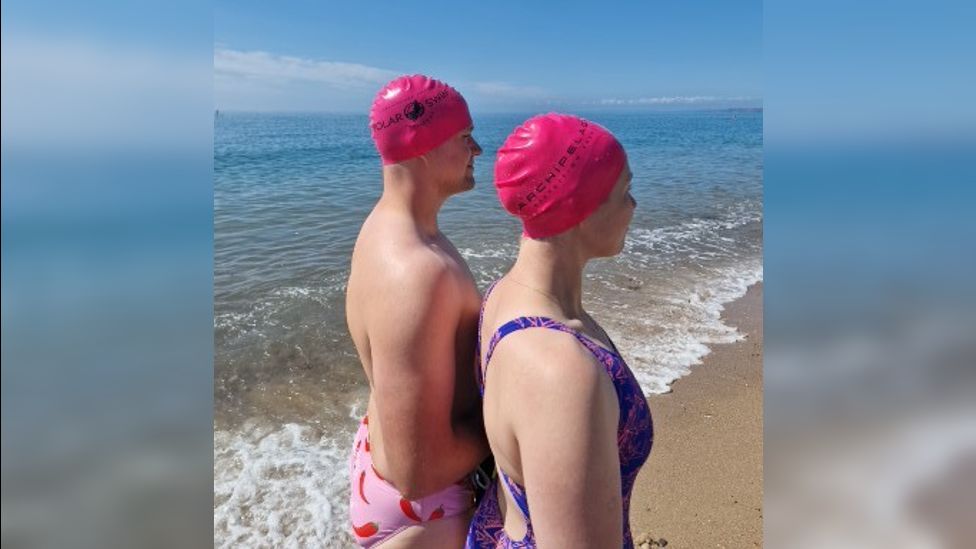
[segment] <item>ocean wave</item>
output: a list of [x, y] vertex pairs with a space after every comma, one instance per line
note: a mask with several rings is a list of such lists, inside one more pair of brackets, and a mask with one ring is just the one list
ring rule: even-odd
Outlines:
[[644, 306], [638, 315], [630, 305], [623, 307], [619, 304], [605, 305], [600, 318], [606, 318], [607, 329], [613, 333], [621, 350], [646, 394], [657, 394], [669, 392], [672, 383], [690, 372], [710, 351], [711, 345], [737, 342], [744, 336], [735, 328], [725, 324], [720, 317], [725, 305], [745, 295], [748, 287], [763, 280], [762, 262], [759, 258], [715, 269], [711, 275], [690, 282], [684, 281], [668, 286], [657, 287], [649, 305]]
[[320, 284], [304, 286], [284, 286], [275, 288], [265, 293], [264, 297], [232, 306], [228, 304], [221, 306], [222, 311], [216, 312], [214, 316], [214, 327], [220, 343], [229, 344], [250, 338], [265, 338], [271, 330], [278, 328], [291, 328], [289, 321], [285, 319], [286, 313], [297, 306], [312, 306], [323, 309], [331, 309], [340, 304], [345, 288], [346, 273], [323, 279]]
[[748, 202], [728, 206], [723, 214], [714, 218], [697, 217], [677, 224], [654, 228], [633, 228], [629, 231], [623, 254], [624, 261], [636, 267], [644, 267], [660, 265], [672, 265], [679, 262], [700, 262], [736, 257], [745, 249], [761, 245], [758, 240], [737, 238], [733, 231], [752, 223], [761, 223], [763, 219], [760, 205]]
[[251, 423], [236, 431], [214, 431], [214, 547], [227, 548], [233, 547], [286, 546], [347, 547], [352, 544], [351, 536], [347, 533], [348, 453], [353, 433], [326, 434], [320, 428], [290, 423], [275, 429]]

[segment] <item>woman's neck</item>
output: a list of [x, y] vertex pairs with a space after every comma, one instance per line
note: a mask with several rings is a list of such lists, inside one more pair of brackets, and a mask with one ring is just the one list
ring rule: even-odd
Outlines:
[[586, 260], [578, 251], [578, 247], [571, 244], [572, 235], [560, 235], [557, 239], [537, 240], [523, 237], [517, 259], [507, 277], [520, 285], [533, 290], [547, 297], [554, 303], [570, 318], [581, 318], [583, 314], [582, 299], [582, 275]]

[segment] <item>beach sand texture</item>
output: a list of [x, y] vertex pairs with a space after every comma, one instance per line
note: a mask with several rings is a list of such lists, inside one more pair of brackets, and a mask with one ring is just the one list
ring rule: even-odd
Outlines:
[[691, 374], [676, 381], [671, 393], [651, 396], [649, 400], [655, 422], [655, 439], [651, 456], [638, 477], [631, 502], [631, 520], [636, 547], [715, 548], [746, 548], [762, 546], [763, 492], [763, 392], [762, 373], [763, 325], [763, 291], [761, 282], [751, 287], [745, 296], [727, 306], [722, 318], [748, 336], [745, 340], [731, 344], [715, 345], [702, 364], [694, 367]]

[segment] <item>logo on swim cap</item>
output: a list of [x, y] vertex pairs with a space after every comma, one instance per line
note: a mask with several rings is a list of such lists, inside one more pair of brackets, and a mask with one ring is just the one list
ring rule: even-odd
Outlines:
[[425, 111], [423, 106], [419, 101], [414, 100], [411, 104], [405, 107], [403, 113], [409, 120], [414, 121], [418, 119]]
[[370, 110], [369, 119], [371, 134], [384, 165], [396, 163], [419, 156], [437, 147], [465, 128], [471, 126], [471, 119], [465, 99], [454, 89], [444, 83], [423, 75], [401, 76], [385, 85], [376, 95]]
[[495, 185], [499, 198], [506, 210], [522, 220], [524, 234], [531, 238], [544, 238], [559, 234], [577, 225], [597, 210], [609, 195], [626, 165], [626, 154], [618, 140], [607, 129], [576, 116], [551, 113], [533, 117], [524, 122], [511, 133], [498, 151], [495, 166]]

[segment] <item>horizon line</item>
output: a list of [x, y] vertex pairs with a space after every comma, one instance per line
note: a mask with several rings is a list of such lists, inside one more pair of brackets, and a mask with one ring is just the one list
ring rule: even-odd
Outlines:
[[[731, 107], [709, 108], [684, 108], [680, 107], [635, 109], [601, 108], [578, 109], [572, 112], [608, 112], [620, 114], [641, 114], [654, 113], [693, 112], [763, 112], [765, 107]], [[223, 112], [232, 113], [261, 114], [321, 114], [344, 115], [357, 115], [368, 116], [368, 112], [350, 111], [311, 110], [305, 109], [287, 110], [273, 109], [267, 110], [228, 108], [223, 109], [214, 107], [215, 113]], [[522, 114], [530, 112], [561, 112], [557, 109], [527, 110], [523, 109], [503, 110], [492, 110], [483, 111], [484, 114]]]

